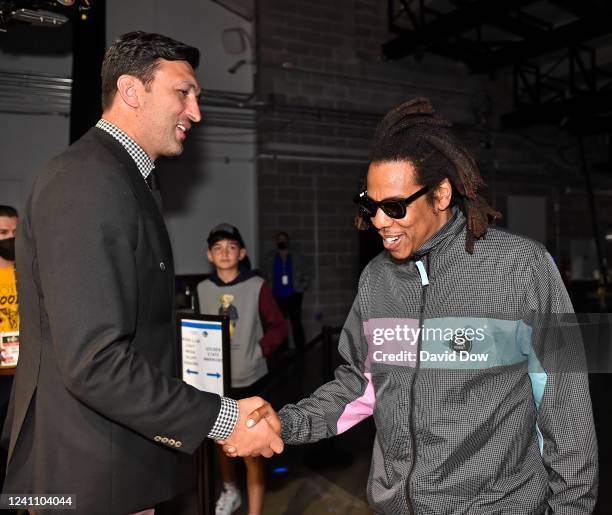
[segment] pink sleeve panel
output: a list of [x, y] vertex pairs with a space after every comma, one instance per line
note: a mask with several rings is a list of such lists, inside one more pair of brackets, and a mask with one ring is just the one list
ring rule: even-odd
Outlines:
[[347, 405], [337, 422], [337, 434], [343, 433], [369, 416], [373, 413], [375, 401], [375, 394], [372, 381], [371, 373], [364, 373], [364, 375], [368, 381], [364, 394]]

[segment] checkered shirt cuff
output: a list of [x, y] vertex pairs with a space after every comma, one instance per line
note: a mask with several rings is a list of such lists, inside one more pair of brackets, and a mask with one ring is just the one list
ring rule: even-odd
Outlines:
[[221, 397], [221, 407], [216, 420], [211, 430], [207, 436], [212, 439], [217, 440], [224, 440], [228, 438], [233, 431], [238, 419], [239, 411], [237, 401], [231, 398]]

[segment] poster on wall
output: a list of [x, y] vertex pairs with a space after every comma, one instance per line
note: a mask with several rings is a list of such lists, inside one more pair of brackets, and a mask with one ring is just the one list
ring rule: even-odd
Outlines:
[[179, 355], [181, 359], [181, 366], [182, 380], [200, 390], [225, 396], [230, 386], [230, 378], [229, 321], [227, 317], [214, 315], [198, 315], [190, 313], [178, 313], [177, 318]]

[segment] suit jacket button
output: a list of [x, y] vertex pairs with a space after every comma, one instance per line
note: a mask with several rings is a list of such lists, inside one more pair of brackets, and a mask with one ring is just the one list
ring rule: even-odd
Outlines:
[[160, 262], [160, 269], [161, 271], [165, 271], [166, 270], [166, 266], [164, 262]]
[[159, 442], [162, 440], [161, 436], [158, 435], [154, 437], [154, 441]]
[[175, 445], [176, 441], [173, 439], [169, 439], [168, 443], [173, 446]]
[[175, 444], [175, 447], [180, 448], [182, 446], [182, 442], [181, 441], [177, 441]]
[[169, 439], [167, 437], [163, 437], [161, 440], [161, 442], [165, 444], [168, 443]]

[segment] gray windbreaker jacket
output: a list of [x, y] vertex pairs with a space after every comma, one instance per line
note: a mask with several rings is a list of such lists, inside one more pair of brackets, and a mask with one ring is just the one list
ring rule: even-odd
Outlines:
[[334, 380], [320, 387], [308, 398], [280, 410], [283, 440], [289, 444], [302, 444], [339, 434], [372, 414], [377, 428], [367, 489], [369, 502], [376, 512], [392, 515], [531, 514], [581, 515], [591, 513], [597, 497], [597, 448], [587, 378], [579, 336], [572, 330], [559, 329], [550, 317], [574, 312], [552, 258], [540, 244], [492, 227], [484, 238], [476, 242], [472, 256], [465, 251], [465, 217], [456, 209], [453, 218], [409, 260], [395, 261], [385, 250], [362, 271], [357, 295], [340, 336], [339, 350], [346, 363], [336, 370]]

